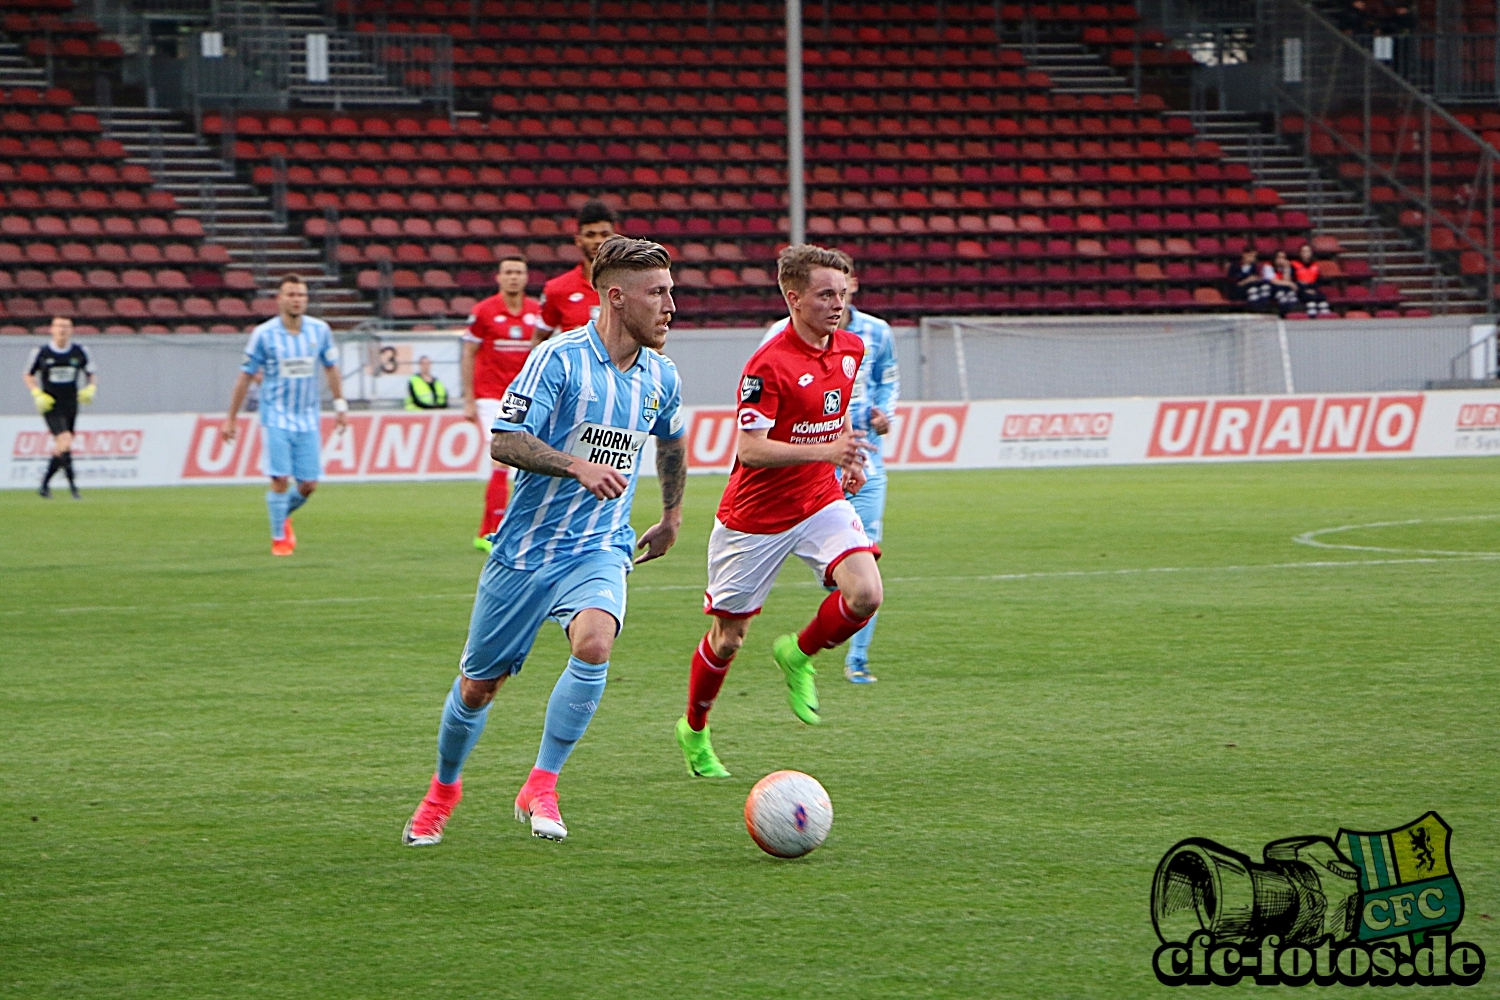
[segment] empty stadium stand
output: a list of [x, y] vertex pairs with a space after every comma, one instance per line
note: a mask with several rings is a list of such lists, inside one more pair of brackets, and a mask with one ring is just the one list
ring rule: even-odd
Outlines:
[[23, 332], [54, 314], [75, 316], [81, 327], [127, 332], [144, 329], [238, 327], [238, 321], [251, 315], [244, 285], [222, 269], [228, 258], [222, 247], [206, 241], [199, 221], [179, 214], [172, 194], [155, 188], [150, 170], [130, 160], [118, 141], [105, 137], [96, 115], [73, 107], [72, 95], [58, 89], [43, 93], [17, 86], [0, 93], [0, 269], [0, 289], [4, 289], [4, 323]]
[[[166, 112], [114, 110], [108, 133], [52, 131], [91, 114], [64, 93], [23, 92], [2, 123], [21, 201], [7, 188], [0, 260], [24, 315], [7, 318], [12, 331], [63, 302], [104, 329], [241, 328], [270, 305], [255, 289], [287, 269], [310, 275], [323, 313], [347, 326], [376, 311], [393, 318], [452, 322], [493, 289], [493, 261], [518, 250], [533, 263], [532, 287], [576, 262], [570, 216], [587, 197], [602, 196], [620, 209], [625, 232], [667, 242], [675, 255], [683, 324], [763, 323], [780, 309], [773, 258], [787, 238], [782, 8], [746, 2], [707, 4], [470, 0], [339, 0], [336, 17], [355, 32], [379, 37], [406, 80], [373, 75], [372, 63], [339, 56], [341, 110], [327, 110], [312, 84], [293, 93], [306, 107], [283, 112], [205, 113], [200, 136]], [[1398, 231], [1346, 204], [1256, 119], [1176, 111], [1126, 77], [1136, 60], [1168, 70], [1182, 58], [1127, 5], [1007, 4], [963, 4], [835, 3], [806, 12], [808, 238], [846, 248], [861, 262], [862, 305], [902, 322], [932, 313], [1224, 311], [1223, 268], [1247, 244], [1266, 255], [1311, 241], [1323, 259], [1330, 300], [1353, 315], [1478, 308]], [[438, 47], [451, 51], [456, 112], [436, 114], [391, 92], [419, 84]], [[337, 27], [322, 5], [283, 0], [270, 4], [287, 22]], [[72, 256], [119, 245], [130, 260], [80, 270]], [[121, 283], [117, 295], [87, 294], [107, 270]], [[110, 238], [121, 217], [152, 236]], [[73, 217], [97, 219], [98, 235], [74, 231]], [[161, 263], [129, 257], [158, 242]], [[92, 168], [113, 169], [119, 181], [90, 181]]]

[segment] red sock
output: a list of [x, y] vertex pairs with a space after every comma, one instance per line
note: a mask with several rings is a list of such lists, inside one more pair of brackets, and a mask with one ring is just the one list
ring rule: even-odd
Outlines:
[[850, 638], [866, 624], [868, 618], [856, 618], [844, 602], [840, 592], [834, 592], [825, 599], [812, 621], [799, 633], [797, 641], [798, 647], [805, 655], [812, 656], [823, 649], [832, 649]]
[[462, 798], [462, 781], [461, 777], [451, 784], [442, 783], [434, 773], [427, 795], [427, 798], [437, 803], [450, 806], [455, 804]]
[[487, 537], [498, 529], [504, 516], [508, 497], [508, 470], [503, 467], [493, 468], [486, 490], [484, 513], [479, 533], [480, 537]]
[[695, 731], [702, 731], [706, 724], [708, 714], [723, 684], [733, 657], [721, 660], [710, 647], [706, 634], [693, 655], [690, 674], [687, 711], [689, 727]]
[[558, 774], [533, 767], [523, 788], [529, 790], [532, 795], [544, 792], [555, 791]]

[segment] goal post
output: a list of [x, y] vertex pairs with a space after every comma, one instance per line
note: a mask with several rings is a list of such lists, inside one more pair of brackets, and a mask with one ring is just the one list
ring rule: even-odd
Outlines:
[[1030, 398], [1264, 394], [1294, 391], [1284, 323], [1265, 316], [1217, 315], [1198, 317], [926, 317], [920, 323], [923, 399]]

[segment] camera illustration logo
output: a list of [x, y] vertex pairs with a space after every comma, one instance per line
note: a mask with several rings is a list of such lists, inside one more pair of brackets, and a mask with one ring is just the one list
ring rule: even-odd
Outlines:
[[1247, 975], [1263, 985], [1474, 985], [1483, 977], [1486, 956], [1476, 944], [1452, 940], [1463, 916], [1464, 898], [1450, 861], [1451, 828], [1433, 811], [1404, 826], [1382, 832], [1362, 833], [1340, 829], [1335, 839], [1318, 836], [1287, 838], [1265, 844], [1260, 862], [1211, 840], [1190, 837], [1170, 848], [1157, 867], [1152, 888], [1152, 920], [1161, 944], [1153, 956], [1154, 973], [1163, 985], [1234, 985]]

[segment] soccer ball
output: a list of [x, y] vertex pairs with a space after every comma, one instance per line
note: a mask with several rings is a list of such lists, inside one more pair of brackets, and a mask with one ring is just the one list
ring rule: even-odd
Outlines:
[[781, 770], [765, 776], [751, 790], [745, 804], [745, 821], [750, 836], [763, 851], [776, 857], [791, 858], [803, 856], [818, 848], [827, 837], [833, 818], [831, 802], [823, 786], [813, 777], [799, 771]]

